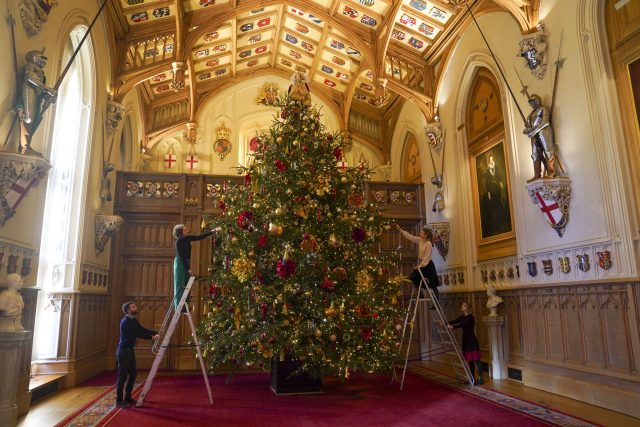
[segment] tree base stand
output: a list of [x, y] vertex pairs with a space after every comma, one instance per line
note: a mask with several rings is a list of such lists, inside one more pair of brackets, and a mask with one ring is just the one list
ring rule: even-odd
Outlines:
[[287, 354], [284, 361], [280, 361], [277, 357], [272, 358], [271, 370], [272, 388], [277, 395], [286, 394], [299, 394], [322, 393], [322, 380], [319, 378], [314, 378], [305, 373], [291, 375], [302, 365], [298, 360], [294, 360], [291, 356]]

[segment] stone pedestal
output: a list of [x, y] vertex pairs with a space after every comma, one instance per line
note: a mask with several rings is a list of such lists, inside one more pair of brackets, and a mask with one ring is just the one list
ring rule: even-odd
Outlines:
[[0, 427], [13, 426], [17, 425], [18, 407], [16, 403], [19, 374], [21, 361], [26, 345], [30, 342], [31, 336], [31, 331], [20, 331], [22, 332], [4, 333], [0, 333]]
[[491, 370], [493, 379], [507, 379], [507, 373], [508, 351], [504, 328], [505, 319], [504, 316], [484, 316], [483, 321], [489, 330], [489, 340], [491, 352]]

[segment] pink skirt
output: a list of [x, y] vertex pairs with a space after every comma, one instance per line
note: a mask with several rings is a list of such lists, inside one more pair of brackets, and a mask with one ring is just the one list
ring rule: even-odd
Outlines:
[[463, 355], [466, 361], [479, 361], [481, 358], [481, 354], [479, 350], [475, 350], [473, 351], [467, 351], [463, 352]]

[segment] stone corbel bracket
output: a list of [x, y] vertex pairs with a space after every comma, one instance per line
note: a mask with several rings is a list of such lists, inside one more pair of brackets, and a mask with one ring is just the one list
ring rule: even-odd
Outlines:
[[543, 215], [550, 226], [557, 232], [559, 237], [563, 236], [566, 227], [569, 219], [569, 208], [571, 197], [571, 180], [567, 177], [557, 177], [555, 178], [542, 178], [527, 184], [526, 188], [533, 204], [537, 205]]
[[6, 152], [0, 152], [0, 226], [4, 225], [6, 221], [14, 215], [19, 205], [32, 188], [36, 187], [46, 175], [51, 166], [47, 160], [39, 156], [33, 156], [17, 154]]
[[436, 222], [434, 223], [429, 223], [428, 226], [432, 231], [433, 235], [433, 244], [438, 250], [443, 260], [446, 260], [449, 248], [450, 234], [450, 222]]
[[96, 254], [100, 254], [104, 249], [111, 236], [118, 230], [124, 221], [122, 217], [115, 215], [109, 215], [97, 214], [95, 220], [95, 244]]

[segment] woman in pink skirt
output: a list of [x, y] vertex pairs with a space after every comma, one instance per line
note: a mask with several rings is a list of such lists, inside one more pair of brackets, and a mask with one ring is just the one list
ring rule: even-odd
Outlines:
[[[469, 312], [469, 306], [466, 302], [462, 302], [461, 307], [462, 314], [454, 320], [448, 322], [449, 329], [453, 329], [461, 327], [463, 331], [462, 338], [462, 350], [465, 360], [468, 361], [471, 373], [474, 378], [474, 382], [479, 385], [483, 383], [482, 374], [482, 366], [479, 342], [474, 332], [475, 320], [474, 316]], [[478, 366], [478, 380], [475, 379], [475, 367]]]

